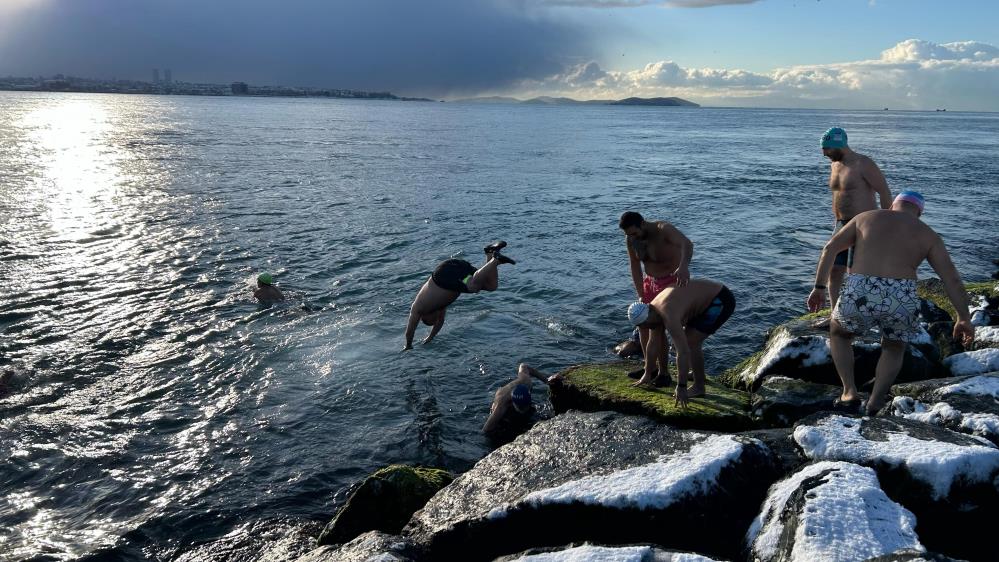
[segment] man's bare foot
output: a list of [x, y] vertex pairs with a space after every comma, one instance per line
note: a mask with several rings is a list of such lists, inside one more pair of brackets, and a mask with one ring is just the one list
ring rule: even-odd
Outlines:
[[690, 398], [701, 397], [705, 396], [706, 392], [704, 386], [698, 386], [694, 385], [687, 388], [687, 397]]
[[653, 389], [655, 388], [652, 383], [652, 379], [644, 376], [643, 377], [631, 385], [631, 386], [640, 388]]

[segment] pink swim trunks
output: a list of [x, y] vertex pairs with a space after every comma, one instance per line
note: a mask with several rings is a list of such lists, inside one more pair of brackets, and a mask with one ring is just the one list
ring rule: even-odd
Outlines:
[[674, 274], [661, 277], [657, 277], [645, 276], [643, 282], [643, 293], [642, 302], [648, 304], [661, 292], [667, 288], [675, 285], [678, 279]]

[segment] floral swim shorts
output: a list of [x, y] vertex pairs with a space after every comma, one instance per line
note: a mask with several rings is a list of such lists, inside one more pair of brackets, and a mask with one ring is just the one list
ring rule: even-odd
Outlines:
[[918, 320], [919, 300], [916, 294], [916, 280], [877, 277], [858, 274], [849, 274], [838, 299], [837, 304], [832, 316], [844, 329], [853, 334], [859, 334], [867, 331], [874, 327], [878, 327], [885, 340], [911, 342], [922, 332]]

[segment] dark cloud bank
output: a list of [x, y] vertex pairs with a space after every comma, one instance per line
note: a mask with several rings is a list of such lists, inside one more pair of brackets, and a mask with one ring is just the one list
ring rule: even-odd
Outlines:
[[440, 96], [501, 89], [526, 78], [542, 78], [559, 72], [565, 63], [595, 57], [596, 31], [566, 20], [555, 21], [526, 0], [295, 0], [284, 2], [265, 0], [51, 0], [16, 13], [0, 29], [0, 74], [31, 75], [59, 72], [84, 76], [149, 79], [153, 67], [172, 69], [175, 80], [221, 82], [241, 80], [253, 83], [386, 90], [407, 95]]

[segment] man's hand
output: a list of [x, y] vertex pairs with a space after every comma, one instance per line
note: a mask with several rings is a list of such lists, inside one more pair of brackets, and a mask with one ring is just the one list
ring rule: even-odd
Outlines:
[[967, 320], [961, 320], [956, 322], [953, 329], [953, 338], [967, 347], [974, 341], [974, 326]]
[[546, 379], [546, 383], [551, 386], [554, 385], [561, 385], [564, 380], [562, 374], [556, 374], [552, 375]]
[[432, 341], [432, 337], [429, 336], [424, 339], [423, 339], [421, 343], [424, 345], [425, 345]]
[[822, 289], [813, 289], [808, 297], [807, 301], [806, 301], [809, 312], [817, 312], [826, 306], [826, 291]]
[[689, 283], [690, 279], [690, 275], [688, 267], [684, 265], [680, 265], [673, 273], [676, 278], [676, 286], [681, 287], [685, 286]]
[[687, 408], [688, 402], [687, 389], [685, 385], [680, 385], [678, 384], [675, 391], [675, 405], [683, 408]]

